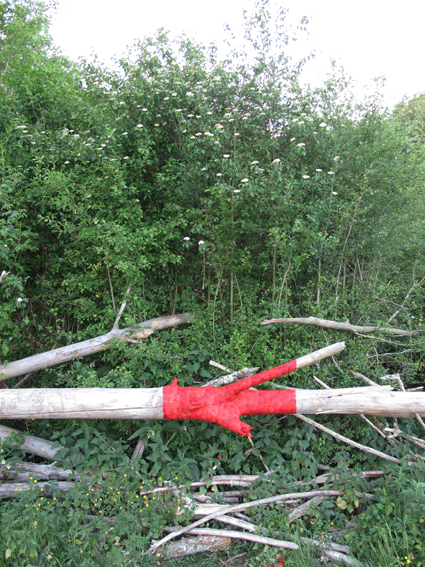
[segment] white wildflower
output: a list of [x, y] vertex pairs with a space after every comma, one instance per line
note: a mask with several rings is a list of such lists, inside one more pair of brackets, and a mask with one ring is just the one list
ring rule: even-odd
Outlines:
[[236, 137], [240, 135], [240, 134], [236, 132], [237, 133], [234, 133], [235, 138]]
[[340, 156], [336, 156], [334, 159], [334, 161], [338, 161], [340, 158]]
[[279, 163], [282, 161], [278, 158], [277, 158], [271, 163]]
[[121, 134], [124, 136], [128, 135], [128, 134], [126, 131]]
[[155, 127], [159, 127], [160, 124], [159, 123], [155, 123], [154, 125]]
[[334, 191], [332, 191], [333, 196], [334, 195], [337, 195], [338, 193]]
[[316, 172], [322, 172], [322, 169], [316, 169]]
[[208, 110], [207, 115], [212, 115], [212, 113], [213, 112], [209, 111]]
[[200, 170], [202, 171], [206, 171], [207, 169], [208, 168], [204, 167]]
[[236, 189], [235, 191], [234, 189], [234, 193], [240, 193], [240, 190]]
[[169, 100], [169, 97], [164, 97], [163, 101], [164, 100], [165, 101]]
[[224, 158], [226, 159], [230, 157], [230, 155], [228, 154], [224, 154], [223, 157]]
[[183, 238], [183, 240], [188, 241], [190, 240], [190, 237], [187, 237], [187, 236]]
[[202, 134], [203, 133], [200, 132], [196, 133], [196, 136], [202, 136]]
[[198, 243], [198, 245], [203, 245], [205, 242], [202, 240], [201, 239]]
[[192, 114], [188, 114], [187, 117], [190, 118], [194, 117], [194, 115]]
[[186, 96], [191, 97], [195, 96], [194, 95], [192, 92], [188, 91], [186, 94]]
[[124, 156], [123, 159], [125, 160], [129, 159], [129, 156]]
[[299, 143], [298, 142], [297, 147], [305, 147], [305, 143]]
[[176, 109], [175, 112], [179, 112], [178, 113], [183, 111], [181, 110], [183, 109]]
[[311, 177], [308, 175], [303, 175], [304, 180], [305, 179], [309, 179]]
[[255, 165], [259, 163], [258, 161], [255, 161], [251, 162], [251, 165]]
[[142, 124], [138, 124], [137, 127], [138, 129], [139, 127], [139, 129], [143, 127], [143, 125]]
[[326, 127], [327, 126], [325, 122], [322, 122], [322, 124], [321, 122], [319, 126], [322, 127]]
[[328, 173], [329, 175], [333, 175], [336, 173], [332, 171], [329, 171]]
[[296, 139], [295, 137], [291, 138], [290, 142], [291, 141], [292, 142], [296, 140]]
[[196, 137], [192, 135], [191, 138], [192, 139], [196, 139]]
[[205, 132], [204, 135], [206, 136], [213, 137], [213, 134], [209, 132]]
[[216, 173], [218, 174], [215, 176], [220, 177], [222, 176], [222, 173]]
[[18, 302], [22, 302], [22, 299], [23, 298], [19, 297], [15, 300]]
[[70, 162], [68, 160], [63, 163], [65, 164], [69, 164]]
[[245, 178], [241, 180], [241, 183], [247, 183], [250, 181], [246, 178]]

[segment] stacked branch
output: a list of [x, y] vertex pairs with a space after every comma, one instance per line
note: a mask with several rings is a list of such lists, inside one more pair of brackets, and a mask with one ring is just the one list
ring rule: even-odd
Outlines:
[[[171, 483], [152, 490], [140, 491], [139, 495], [151, 498], [160, 492], [172, 491], [177, 501], [193, 510], [195, 522], [183, 528], [179, 529], [174, 526], [165, 527], [164, 531], [169, 535], [153, 545], [149, 551], [158, 559], [169, 559], [206, 551], [217, 551], [229, 546], [233, 540], [237, 539], [255, 542], [280, 548], [298, 550], [300, 546], [292, 540], [292, 534], [275, 533], [273, 538], [264, 536], [260, 527], [253, 522], [247, 514], [253, 508], [281, 503], [283, 513], [288, 513], [288, 521], [291, 523], [309, 514], [313, 505], [317, 505], [329, 498], [341, 498], [344, 492], [332, 489], [332, 483], [339, 475], [334, 472], [327, 472], [306, 483], [299, 482], [300, 490], [249, 502], [240, 502], [247, 492], [236, 491], [216, 492], [220, 502], [197, 502], [202, 495], [197, 490], [202, 486], [208, 485], [212, 487], [224, 486], [249, 488], [253, 482], [260, 479], [260, 475], [218, 475], [191, 484], [190, 493], [184, 493], [188, 486], [178, 486]], [[41, 491], [44, 496], [53, 495], [58, 490], [65, 493], [76, 488], [76, 483], [83, 479], [75, 471], [62, 469], [53, 465], [39, 465], [32, 463], [15, 463], [14, 467], [3, 472], [3, 479], [0, 483], [0, 498], [19, 498], [29, 491]], [[301, 538], [300, 544], [314, 546], [318, 556], [333, 558], [347, 565], [356, 565], [356, 561], [350, 555], [350, 547], [333, 542], [321, 542], [307, 538]], [[212, 520], [224, 524], [224, 528], [203, 528], [198, 527]], [[369, 471], [362, 474], [364, 478], [374, 478], [387, 474], [383, 471]], [[317, 486], [326, 484], [326, 489], [310, 490], [303, 488], [313, 484]], [[268, 483], [273, 483], [273, 473], [265, 475], [263, 480]], [[29, 474], [38, 479], [37, 485], [29, 482]], [[186, 535], [178, 542], [169, 542], [179, 535]], [[177, 505], [174, 512], [179, 516], [181, 508]], [[93, 479], [92, 475], [87, 475], [84, 480], [88, 482]], [[114, 519], [103, 520], [113, 526]], [[91, 523], [95, 517], [87, 516], [86, 520]], [[367, 494], [358, 494], [359, 498], [371, 496]], [[101, 484], [103, 479], [97, 479], [96, 483]], [[27, 451], [35, 450], [27, 445]], [[186, 536], [199, 536], [194, 538]]]

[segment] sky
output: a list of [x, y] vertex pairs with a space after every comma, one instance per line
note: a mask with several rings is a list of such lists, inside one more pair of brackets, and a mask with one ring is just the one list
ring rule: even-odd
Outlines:
[[[315, 51], [316, 57], [307, 67], [304, 77], [305, 81], [317, 86], [325, 79], [330, 69], [330, 60], [335, 59], [355, 81], [360, 93], [366, 87], [370, 87], [374, 78], [385, 76], [384, 99], [389, 106], [406, 96], [411, 97], [420, 92], [425, 92], [424, 56], [425, 52], [425, 35], [423, 28], [425, 17], [425, 0], [303, 0], [269, 0], [272, 6], [288, 7], [288, 22], [295, 28], [303, 16], [309, 17], [309, 36], [291, 47], [295, 57]], [[206, 2], [199, 0], [120, 0], [119, 4], [101, 0], [59, 0], [51, 32], [56, 43], [64, 53], [74, 59], [94, 53], [107, 62], [115, 55], [122, 55], [133, 40], [151, 35], [161, 27], [170, 31], [173, 36], [186, 33], [207, 44], [211, 41], [221, 42], [224, 36], [223, 27], [227, 23], [237, 35], [241, 33], [243, 9], [252, 12], [256, 0], [217, 0]]]

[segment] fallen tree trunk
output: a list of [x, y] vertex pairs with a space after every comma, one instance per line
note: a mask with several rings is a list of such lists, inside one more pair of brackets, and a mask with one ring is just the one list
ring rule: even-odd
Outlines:
[[115, 340], [122, 342], [132, 342], [146, 338], [157, 330], [161, 330], [175, 326], [190, 323], [194, 316], [191, 314], [178, 314], [149, 320], [138, 324], [139, 329], [131, 327], [120, 330], [115, 327], [107, 334], [91, 339], [35, 355], [16, 361], [11, 362], [4, 365], [0, 365], [0, 379], [5, 380], [66, 362], [76, 358], [86, 356], [100, 352], [111, 347], [112, 342]]
[[260, 325], [265, 325], [277, 323], [305, 324], [318, 326], [331, 329], [357, 333], [364, 333], [379, 332], [388, 333], [399, 336], [414, 336], [420, 334], [420, 330], [411, 331], [388, 327], [351, 325], [353, 324], [322, 319], [309, 316], [311, 317], [287, 318], [273, 319], [260, 322]]
[[259, 391], [252, 388], [258, 385], [335, 354], [344, 349], [345, 343], [337, 343], [277, 367], [243, 379], [235, 383], [218, 388], [212, 387], [178, 387], [176, 378], [172, 384], [161, 388], [141, 389], [84, 388], [74, 389], [8, 389], [0, 391], [0, 419], [60, 418], [65, 419], [184, 419], [201, 420], [218, 424], [234, 432], [250, 437], [251, 426], [239, 420], [241, 415], [282, 414], [360, 414], [396, 417], [425, 416], [425, 393], [411, 392], [393, 392], [391, 386], [375, 386], [360, 388], [315, 390], [273, 390]]
[[193, 419], [217, 423], [239, 434], [250, 436], [251, 426], [240, 421], [240, 415], [296, 413], [297, 409], [294, 389], [279, 392], [269, 391], [259, 392], [251, 388], [342, 351], [345, 347], [345, 343], [337, 343], [276, 367], [243, 379], [232, 384], [219, 388], [213, 386], [201, 387], [179, 387], [176, 379], [169, 385], [162, 388], [144, 389], [112, 389], [108, 388], [52, 389], [5, 389], [0, 394], [0, 419], [54, 418], [109, 419]]
[[[86, 388], [72, 389], [37, 389], [5, 390], [0, 392], [0, 419], [169, 419], [164, 414], [164, 388], [140, 389]], [[416, 413], [425, 417], [425, 392], [400, 392], [392, 391], [391, 386], [322, 390], [289, 390], [247, 391], [255, 402], [273, 403], [273, 406], [259, 407], [254, 411], [242, 412], [241, 415], [280, 414], [288, 413], [313, 414], [359, 414], [394, 417], [414, 417]], [[184, 411], [184, 408], [175, 408], [180, 410], [173, 419], [197, 419]], [[291, 406], [287, 412], [281, 405], [285, 403]]]

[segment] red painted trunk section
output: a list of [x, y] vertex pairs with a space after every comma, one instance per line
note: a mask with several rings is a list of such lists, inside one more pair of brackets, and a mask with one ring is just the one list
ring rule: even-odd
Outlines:
[[254, 391], [248, 389], [262, 383], [284, 375], [296, 369], [296, 359], [282, 365], [241, 380], [233, 384], [219, 388], [211, 387], [181, 387], [177, 385], [177, 378], [171, 384], [163, 388], [163, 407], [164, 419], [184, 419], [201, 420], [219, 424], [228, 429], [242, 435], [250, 437], [251, 426], [240, 421], [240, 415], [281, 414], [296, 413], [296, 395], [294, 390], [276, 391]]

